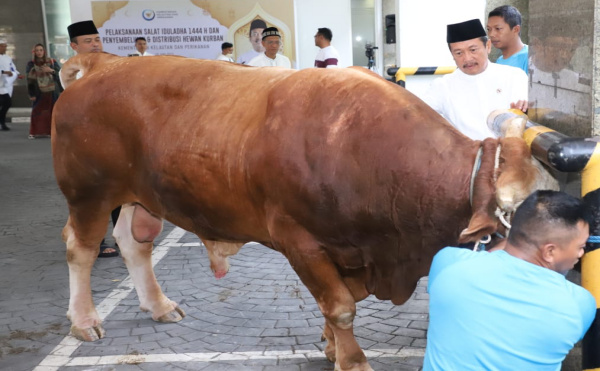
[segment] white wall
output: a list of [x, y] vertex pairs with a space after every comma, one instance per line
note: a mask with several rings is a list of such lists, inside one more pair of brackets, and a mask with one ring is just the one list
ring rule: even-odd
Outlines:
[[[403, 67], [455, 66], [446, 42], [446, 25], [456, 23], [479, 17], [485, 29], [485, 14], [486, 0], [397, 0], [398, 10], [396, 26], [397, 30], [397, 65]], [[424, 94], [434, 77], [430, 76], [407, 76], [406, 88], [418, 96]]]
[[[339, 64], [344, 67], [352, 65], [351, 0], [295, 0], [296, 34], [296, 44], [299, 68], [306, 68], [314, 66], [315, 57], [319, 49], [314, 44], [314, 36], [318, 28], [323, 27], [331, 28], [333, 35], [332, 45], [340, 52], [340, 59]], [[91, 0], [70, 0], [71, 16], [73, 22], [92, 19]], [[129, 0], [133, 1], [144, 1], [142, 0]]]

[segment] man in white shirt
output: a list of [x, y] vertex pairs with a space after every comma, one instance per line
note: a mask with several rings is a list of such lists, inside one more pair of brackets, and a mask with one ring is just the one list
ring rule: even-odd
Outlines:
[[320, 68], [327, 68], [338, 67], [339, 55], [338, 51], [332, 46], [331, 47], [332, 33], [329, 28], [318, 28], [318, 30], [314, 37], [315, 39], [315, 46], [320, 48], [315, 60], [315, 67]]
[[447, 26], [447, 40], [450, 51], [458, 68], [454, 72], [434, 81], [423, 100], [465, 135], [474, 140], [482, 140], [488, 137], [495, 137], [494, 133], [487, 127], [487, 117], [493, 110], [515, 108], [526, 112], [528, 105], [528, 78], [524, 71], [515, 67], [496, 64], [489, 61], [488, 56], [491, 46], [484, 29], [479, 19], [473, 19], [468, 21]]
[[135, 45], [136, 51], [133, 55], [144, 56], [152, 56], [153, 54], [147, 52], [148, 47], [146, 39], [143, 37], [137, 37], [135, 40]]
[[[77, 22], [68, 26], [68, 33], [71, 41], [70, 46], [77, 54], [96, 53], [103, 53], [103, 46], [97, 29], [93, 21], [88, 20], [86, 21]], [[98, 257], [114, 257], [119, 255], [116, 249], [107, 245], [104, 238], [101, 243]], [[113, 227], [115, 226], [120, 213], [121, 205], [111, 212]], [[77, 75], [77, 79], [82, 77], [81, 70]]]
[[249, 36], [249, 40], [252, 46], [252, 49], [238, 57], [237, 63], [242, 64], [246, 64], [255, 57], [264, 52], [264, 48], [261, 42], [262, 40], [262, 34], [263, 30], [267, 27], [266, 23], [261, 19], [254, 19], [251, 23], [250, 27]]
[[5, 123], [7, 113], [12, 104], [12, 100], [11, 98], [13, 90], [13, 84], [19, 74], [11, 58], [6, 54], [7, 46], [7, 41], [4, 39], [0, 39], [0, 131], [7, 131], [11, 129]]
[[222, 51], [216, 59], [217, 60], [227, 61], [230, 62], [234, 62], [233, 57], [233, 44], [228, 42], [224, 42], [221, 47]]
[[281, 36], [277, 28], [273, 27], [263, 29], [262, 43], [265, 51], [251, 60], [247, 65], [259, 67], [280, 67], [291, 68], [291, 63], [289, 59], [283, 55], [278, 53], [282, 44]]

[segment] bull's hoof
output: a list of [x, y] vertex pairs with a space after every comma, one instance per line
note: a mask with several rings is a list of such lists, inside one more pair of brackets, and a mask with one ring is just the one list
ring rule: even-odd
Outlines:
[[154, 320], [158, 322], [165, 323], [172, 323], [181, 321], [185, 316], [185, 312], [178, 306], [176, 306], [173, 310], [167, 313], [162, 315], [155, 319]]
[[105, 336], [105, 331], [100, 323], [97, 326], [85, 328], [80, 328], [76, 326], [71, 326], [71, 335], [81, 341], [90, 342], [98, 340]]

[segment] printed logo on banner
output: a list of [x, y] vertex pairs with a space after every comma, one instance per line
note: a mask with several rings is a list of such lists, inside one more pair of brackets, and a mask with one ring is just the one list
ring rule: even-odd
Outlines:
[[153, 10], [149, 9], [144, 9], [142, 13], [143, 18], [147, 21], [150, 21], [154, 19], [155, 17], [155, 13]]

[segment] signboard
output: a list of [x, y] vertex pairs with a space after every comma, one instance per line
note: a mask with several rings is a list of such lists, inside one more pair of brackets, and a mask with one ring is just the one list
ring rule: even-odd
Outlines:
[[135, 38], [144, 36], [148, 45], [148, 52], [155, 55], [177, 55], [194, 58], [215, 59], [221, 52], [221, 44], [227, 42], [234, 43], [234, 59], [238, 61], [241, 55], [262, 52], [261, 38], [262, 28], [250, 30], [250, 24], [263, 24], [255, 20], [262, 20], [267, 27], [277, 27], [282, 35], [283, 44], [280, 52], [287, 56], [295, 66], [294, 27], [294, 11], [293, 0], [257, 0], [253, 1], [231, 0], [176, 0], [172, 1], [92, 1], [92, 13], [106, 52], [124, 56], [135, 53]]

